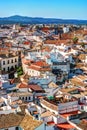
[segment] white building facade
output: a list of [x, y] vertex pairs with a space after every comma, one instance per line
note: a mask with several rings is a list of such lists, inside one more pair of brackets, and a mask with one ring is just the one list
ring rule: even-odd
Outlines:
[[16, 68], [18, 65], [18, 56], [12, 56], [14, 57], [7, 56], [9, 57], [5, 57], [3, 58], [2, 56], [0, 62], [1, 70], [6, 71], [8, 71], [12, 68]]

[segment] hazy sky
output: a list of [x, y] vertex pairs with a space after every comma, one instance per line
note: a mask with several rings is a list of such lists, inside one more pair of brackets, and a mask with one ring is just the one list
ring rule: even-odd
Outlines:
[[33, 16], [31, 17], [50, 17], [54, 18], [71, 19], [83, 19], [87, 20], [87, 0], [0, 0], [0, 17], [2, 17], [14, 15]]

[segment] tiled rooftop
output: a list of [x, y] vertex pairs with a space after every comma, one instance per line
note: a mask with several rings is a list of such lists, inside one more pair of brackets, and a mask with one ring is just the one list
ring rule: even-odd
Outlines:
[[12, 127], [19, 126], [24, 117], [24, 115], [16, 114], [12, 114], [14, 113], [10, 114], [7, 114], [3, 115], [5, 114], [1, 115], [0, 116], [0, 129]]
[[42, 121], [34, 120], [33, 121], [33, 117], [29, 115], [25, 115], [25, 116], [20, 124], [21, 127], [25, 130], [33, 130], [38, 127], [43, 123]]
[[45, 105], [47, 107], [55, 111], [58, 111], [58, 106], [55, 105], [43, 99], [41, 100], [41, 104]]

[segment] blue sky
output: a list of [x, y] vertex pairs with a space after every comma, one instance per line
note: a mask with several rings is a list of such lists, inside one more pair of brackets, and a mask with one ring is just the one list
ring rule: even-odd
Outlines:
[[33, 16], [31, 17], [49, 17], [54, 18], [71, 19], [83, 19], [87, 20], [87, 0], [0, 0], [0, 17], [2, 17], [14, 15]]

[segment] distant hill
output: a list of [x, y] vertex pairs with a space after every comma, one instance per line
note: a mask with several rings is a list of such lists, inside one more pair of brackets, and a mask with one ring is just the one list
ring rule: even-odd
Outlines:
[[65, 19], [50, 18], [45, 18], [35, 17], [31, 17], [23, 16], [16, 15], [8, 17], [0, 18], [0, 24], [14, 24], [18, 23], [25, 24], [87, 24], [87, 20], [79, 20]]

